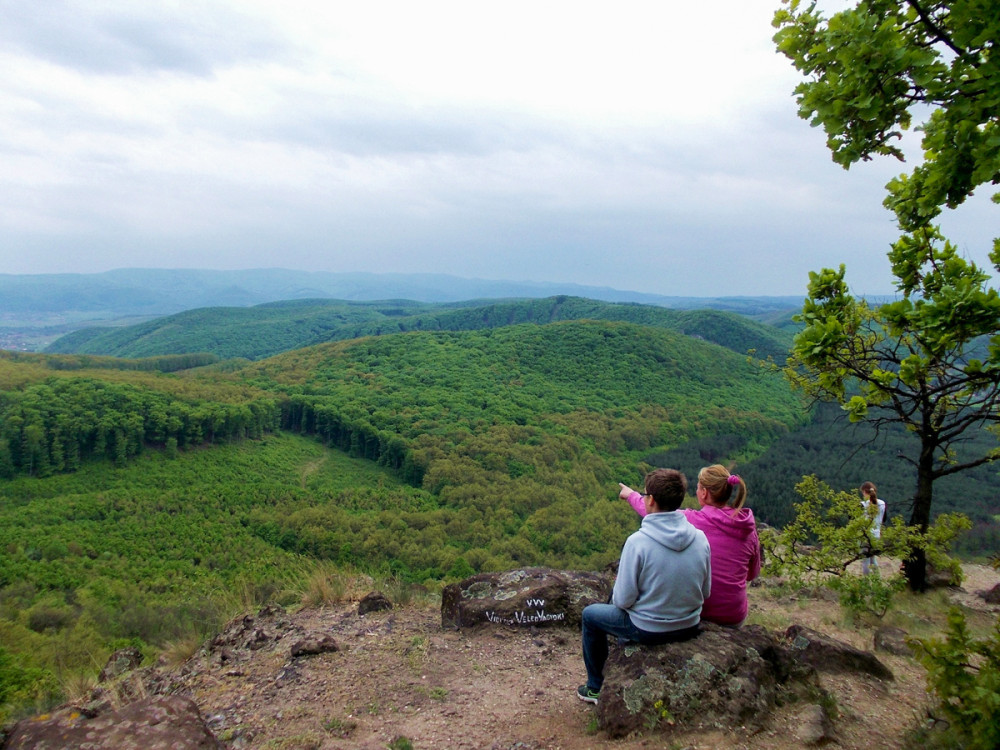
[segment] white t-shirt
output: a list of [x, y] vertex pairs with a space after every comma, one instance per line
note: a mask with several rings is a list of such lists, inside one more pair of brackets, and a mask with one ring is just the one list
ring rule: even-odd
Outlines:
[[[886, 506], [885, 502], [881, 499], [877, 499], [877, 510], [872, 521], [872, 536], [875, 538], [880, 538], [881, 527], [884, 521]], [[866, 500], [861, 504], [867, 514], [869, 511], [870, 501]]]

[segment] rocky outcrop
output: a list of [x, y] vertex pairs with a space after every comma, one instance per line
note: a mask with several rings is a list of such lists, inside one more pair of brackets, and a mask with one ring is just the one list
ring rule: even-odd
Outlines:
[[867, 674], [882, 680], [894, 680], [894, 675], [873, 653], [861, 650], [806, 627], [792, 624], [784, 633], [789, 648], [795, 655], [797, 659], [823, 672], [846, 672]]
[[281, 607], [269, 606], [262, 609], [255, 615], [248, 614], [230, 621], [223, 632], [210, 641], [207, 650], [219, 653], [222, 663], [229, 659], [232, 651], [247, 650], [256, 650], [264, 647], [280, 637], [280, 632], [288, 626], [288, 619]]
[[65, 709], [54, 714], [18, 722], [4, 746], [4, 750], [64, 750], [68, 748], [86, 748], [90, 750], [204, 750], [224, 747], [206, 726], [198, 708], [192, 700], [178, 696], [148, 698], [135, 702], [117, 711], [107, 713], [95, 718], [89, 718], [75, 710]]
[[446, 628], [466, 628], [492, 625], [497, 626], [529, 627], [560, 626], [575, 628], [580, 626], [582, 609], [590, 603], [608, 601], [614, 580], [610, 574], [581, 571], [561, 571], [545, 568], [526, 568], [500, 573], [483, 573], [448, 586], [443, 590], [441, 610], [442, 626]]
[[700, 636], [687, 641], [659, 646], [612, 643], [597, 709], [599, 725], [613, 737], [620, 737], [641, 729], [682, 725], [689, 729], [702, 725], [713, 727], [758, 726], [766, 717], [779, 694], [792, 679], [818, 691], [815, 669], [795, 661], [774, 636], [757, 625], [741, 629], [729, 629], [705, 623]]
[[183, 692], [186, 678], [198, 672], [215, 670], [226, 679], [239, 679], [243, 674], [242, 667], [258, 651], [285, 653], [289, 660], [278, 679], [295, 674], [297, 660], [339, 650], [339, 644], [328, 631], [304, 629], [280, 607], [268, 606], [257, 612], [235, 618], [177, 672], [154, 667], [140, 667], [141, 653], [134, 649], [123, 649], [112, 654], [100, 675], [100, 683], [85, 700], [61, 707], [50, 714], [18, 722], [1, 748], [5, 750], [66, 750], [73, 748], [132, 750], [180, 750], [221, 747], [193, 701], [176, 693]]
[[392, 603], [385, 594], [378, 592], [371, 592], [361, 599], [358, 608], [358, 615], [364, 615], [373, 612], [391, 610], [393, 607]]
[[874, 633], [874, 650], [888, 653], [899, 656], [913, 656], [913, 649], [906, 639], [908, 634], [903, 629], [892, 626], [879, 626]]
[[[228, 747], [323, 747], [350, 736], [350, 747], [384, 747], [387, 739], [378, 717], [391, 710], [417, 747], [450, 747], [468, 731], [469, 718], [455, 724], [454, 716], [479, 717], [469, 746], [520, 746], [542, 722], [563, 726], [565, 701], [583, 674], [578, 625], [583, 606], [593, 601], [606, 601], [611, 588], [611, 575], [527, 569], [468, 579], [445, 593], [441, 614], [424, 606], [359, 616], [356, 601], [289, 614], [275, 607], [237, 618], [181, 664], [165, 660], [154, 666], [133, 668], [137, 654], [119, 653], [110, 658], [106, 676], [89, 701], [20, 723], [4, 748], [216, 747], [212, 732]], [[597, 724], [614, 737], [640, 732], [651, 736], [649, 746], [669, 745], [669, 732], [777, 730], [797, 748], [838, 742], [835, 707], [845, 685], [883, 692], [875, 681], [892, 675], [872, 656], [802, 627], [774, 633], [756, 625], [737, 630], [705, 624], [702, 633], [692, 641], [655, 647], [612, 644], [605, 685], [596, 709]], [[511, 721], [543, 711], [500, 738], [492, 734], [502, 722], [480, 711], [481, 696], [496, 690], [516, 697], [503, 716]], [[589, 746], [589, 739], [574, 728], [560, 733], [559, 747]], [[531, 622], [519, 611], [564, 616]], [[205, 722], [181, 696], [197, 697]], [[424, 718], [435, 711], [441, 722], [428, 728]], [[826, 680], [822, 672], [835, 669], [839, 676]]]
[[1000, 604], [1000, 583], [989, 589], [990, 590], [978, 592], [978, 595], [986, 602], [990, 604]]
[[99, 682], [106, 682], [138, 667], [142, 661], [142, 653], [138, 648], [132, 647], [126, 647], [113, 652], [102, 669], [98, 678]]
[[826, 711], [821, 705], [813, 704], [802, 709], [798, 715], [796, 725], [795, 734], [803, 746], [816, 746], [833, 739], [832, 724]]
[[334, 638], [326, 633], [321, 635], [314, 636], [297, 642], [291, 646], [290, 653], [291, 657], [296, 658], [302, 656], [308, 656], [339, 651], [339, 646]]
[[926, 578], [925, 583], [928, 588], [944, 588], [960, 586], [962, 582], [961, 577], [961, 572], [957, 570], [945, 569], [939, 569], [928, 564], [926, 568]]
[[[873, 656], [859, 658], [857, 649], [796, 625], [784, 635], [773, 634], [756, 625], [734, 630], [703, 622], [700, 636], [687, 641], [659, 646], [612, 643], [597, 708], [598, 723], [611, 737], [621, 737], [640, 730], [658, 729], [669, 731], [674, 725], [685, 729], [745, 727], [751, 730], [762, 727], [775, 706], [790, 694], [806, 701], [822, 701], [824, 694], [818, 679], [818, 671], [847, 670], [891, 680], [891, 672]], [[819, 735], [826, 736], [826, 728]]]

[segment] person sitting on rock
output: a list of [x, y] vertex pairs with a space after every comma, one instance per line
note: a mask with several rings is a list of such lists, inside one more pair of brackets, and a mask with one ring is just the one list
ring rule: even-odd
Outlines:
[[623, 547], [610, 604], [589, 604], [582, 612], [582, 647], [588, 682], [578, 688], [577, 695], [582, 700], [596, 704], [604, 679], [604, 668], [608, 655], [608, 636], [615, 636], [620, 640], [652, 645], [685, 640], [697, 635], [703, 603], [711, 590], [711, 567], [709, 543], [704, 533], [693, 526], [678, 509], [686, 495], [687, 481], [682, 472], [672, 469], [658, 469], [646, 475], [643, 499], [645, 513], [639, 530], [629, 536]]
[[[701, 616], [703, 620], [726, 626], [737, 627], [742, 624], [748, 613], [747, 584], [759, 575], [761, 566], [760, 544], [752, 510], [744, 506], [747, 490], [744, 480], [718, 463], [700, 469], [696, 494], [701, 510], [681, 510], [694, 526], [704, 531], [710, 543], [712, 563], [712, 594], [706, 598]], [[640, 494], [620, 482], [620, 497], [627, 500], [640, 516], [644, 516], [646, 511]]]

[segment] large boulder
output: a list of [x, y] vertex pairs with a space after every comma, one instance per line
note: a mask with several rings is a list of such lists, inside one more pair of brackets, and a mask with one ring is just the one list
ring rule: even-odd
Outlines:
[[897, 627], [884, 625], [877, 628], [874, 634], [873, 641], [875, 650], [888, 653], [899, 656], [913, 656], [914, 652], [913, 648], [907, 641], [907, 631]]
[[949, 568], [939, 569], [929, 564], [926, 567], [926, 576], [925, 583], [928, 588], [941, 588], [956, 587], [960, 586], [962, 582], [960, 569], [947, 569]]
[[3, 746], [3, 750], [60, 750], [68, 748], [87, 748], [93, 750], [214, 750], [223, 747], [206, 725], [196, 704], [188, 698], [176, 696], [150, 698], [133, 703], [120, 710], [89, 718], [75, 710], [65, 709], [45, 718], [26, 719], [17, 724]]
[[1000, 604], [1000, 583], [988, 590], [977, 592], [980, 597], [986, 602], [990, 604]]
[[225, 629], [209, 642], [208, 647], [209, 651], [257, 650], [268, 645], [278, 637], [275, 632], [275, 618], [283, 614], [281, 608], [269, 606], [260, 610], [256, 616], [249, 614], [243, 615], [232, 620], [226, 625]]
[[789, 648], [796, 654], [798, 659], [824, 672], [864, 673], [882, 680], [893, 680], [895, 675], [871, 652], [857, 649], [848, 644], [804, 626], [792, 625], [784, 632]]
[[[755, 731], [765, 724], [775, 705], [786, 702], [791, 695], [805, 703], [823, 703], [826, 696], [818, 675], [826, 671], [849, 672], [879, 679], [892, 679], [892, 673], [873, 655], [803, 627], [793, 626], [783, 634], [773, 634], [758, 625], [735, 629], [702, 622], [700, 635], [687, 641], [656, 646], [612, 641], [605, 669], [605, 679], [597, 705], [598, 725], [612, 737], [621, 737], [640, 730], [681, 728], [690, 729], [742, 726]], [[824, 723], [822, 735], [826, 737], [828, 728]]]
[[364, 615], [369, 613], [393, 609], [393, 604], [383, 592], [371, 592], [361, 599], [359, 603], [358, 610], [358, 615]]
[[582, 608], [594, 602], [605, 602], [609, 599], [613, 585], [612, 574], [581, 571], [561, 571], [545, 568], [524, 568], [501, 573], [483, 573], [448, 586], [442, 592], [442, 626], [448, 628], [465, 628], [494, 625], [521, 627], [561, 626], [575, 628], [580, 627]]
[[290, 654], [292, 658], [330, 653], [339, 651], [340, 647], [334, 638], [328, 634], [312, 635], [291, 645]]
[[612, 642], [605, 670], [605, 679], [597, 706], [598, 723], [611, 737], [621, 737], [642, 729], [682, 726], [687, 729], [702, 727], [761, 726], [782, 691], [800, 687], [812, 694], [820, 693], [815, 669], [809, 665], [797, 662], [778, 638], [757, 625], [734, 630], [703, 622], [701, 634], [691, 640], [657, 646]]

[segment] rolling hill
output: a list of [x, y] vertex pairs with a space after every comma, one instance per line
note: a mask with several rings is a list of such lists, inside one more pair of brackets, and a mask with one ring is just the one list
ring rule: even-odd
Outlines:
[[[638, 482], [651, 464], [670, 463], [692, 476], [707, 462], [731, 463], [746, 476], [762, 520], [786, 518], [796, 480], [819, 467], [842, 489], [856, 479], [842, 468], [849, 440], [834, 440], [830, 423], [809, 424], [810, 412], [779, 374], [756, 367], [745, 352], [779, 357], [787, 348], [786, 334], [732, 313], [553, 297], [545, 299], [440, 303], [291, 300], [252, 307], [199, 309], [113, 332], [130, 359], [84, 354], [3, 354], [0, 358], [0, 682], [7, 680], [6, 700], [22, 706], [60, 691], [56, 676], [90, 668], [94, 655], [128, 643], [148, 651], [213, 632], [227, 612], [302, 595], [289, 587], [315, 569], [352, 571], [430, 587], [477, 572], [534, 565], [595, 570], [611, 562], [638, 519], [617, 497], [617, 481]], [[857, 467], [906, 481], [904, 466], [867, 461]], [[866, 459], [887, 457], [897, 443], [867, 448]], [[996, 507], [977, 497], [975, 511], [987, 515]]]
[[610, 303], [576, 297], [559, 296], [532, 300], [472, 301], [442, 305], [404, 301], [354, 302], [342, 300], [291, 300], [255, 306], [196, 309], [122, 328], [86, 328], [64, 336], [48, 347], [47, 352], [94, 354], [122, 357], [148, 357], [169, 354], [205, 352], [224, 358], [258, 359], [323, 342], [414, 331], [464, 331], [496, 328], [523, 323], [543, 324], [568, 320], [611, 320], [669, 329], [722, 345], [741, 354], [753, 349], [759, 357], [782, 358], [790, 345], [791, 334], [733, 313], [716, 310], [675, 310], [649, 305]]

